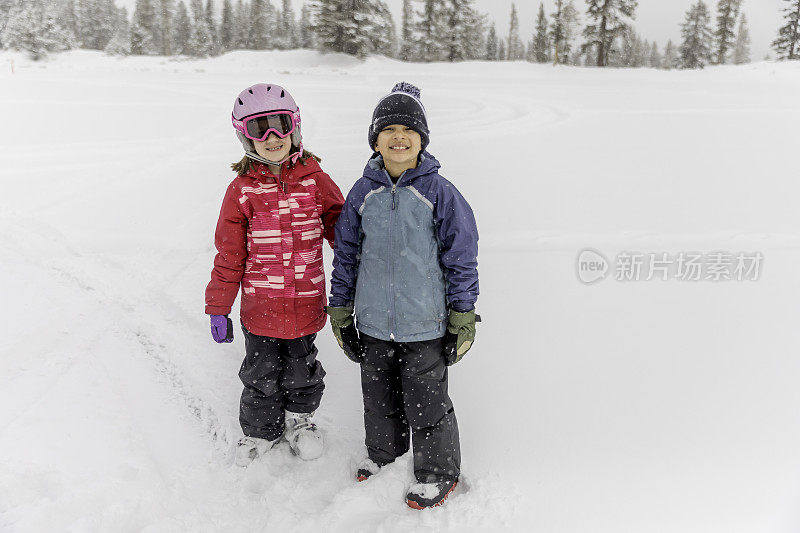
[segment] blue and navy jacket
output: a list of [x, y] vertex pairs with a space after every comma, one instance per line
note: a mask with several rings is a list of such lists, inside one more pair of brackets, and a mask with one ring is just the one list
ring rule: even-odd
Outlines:
[[358, 330], [378, 339], [413, 342], [440, 338], [446, 333], [448, 306], [460, 312], [473, 309], [479, 292], [477, 267], [478, 235], [473, 210], [453, 184], [438, 174], [440, 162], [424, 151], [417, 168], [406, 170], [394, 185], [378, 153], [370, 159], [363, 174], [350, 191], [336, 226], [330, 306], [354, 306]]

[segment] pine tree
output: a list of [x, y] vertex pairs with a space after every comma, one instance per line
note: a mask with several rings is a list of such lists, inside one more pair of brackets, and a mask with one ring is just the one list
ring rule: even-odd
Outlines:
[[635, 11], [638, 5], [638, 0], [587, 0], [588, 6], [587, 14], [593, 23], [586, 27], [583, 34], [587, 41], [584, 47], [592, 47], [596, 53], [596, 66], [603, 67], [609, 65], [609, 57], [615, 40], [635, 18]]
[[370, 45], [367, 52], [371, 52], [388, 57], [396, 57], [398, 44], [395, 24], [388, 6], [381, 0], [373, 0], [371, 8], [373, 13], [369, 16], [365, 17], [365, 22], [361, 23], [361, 28], [370, 38]]
[[161, 26], [161, 0], [150, 0], [153, 11], [153, 16], [150, 29], [153, 40], [153, 45], [155, 49], [154, 54], [156, 55], [163, 54], [164, 45], [162, 39], [163, 34]]
[[192, 25], [187, 44], [187, 48], [184, 53], [196, 57], [208, 57], [214, 54], [215, 46], [214, 39], [208, 23], [207, 12], [202, 3], [202, 0], [191, 0], [190, 6], [192, 13]]
[[95, 34], [95, 29], [92, 24], [96, 17], [97, 8], [95, 0], [76, 0], [75, 6], [76, 24], [76, 35], [79, 47], [90, 49], [94, 48]]
[[613, 47], [610, 56], [610, 65], [618, 67], [639, 68], [646, 66], [650, 49], [650, 44], [646, 40], [642, 40], [641, 36], [637, 34], [633, 27], [629, 26], [621, 33], [621, 45], [618, 54], [615, 54]]
[[514, 3], [512, 1], [509, 30], [509, 34], [507, 40], [508, 45], [507, 52], [507, 60], [519, 60], [524, 58], [524, 46], [520, 38], [518, 14]]
[[0, 49], [8, 47], [4, 44], [3, 35], [10, 13], [14, 4], [16, 0], [0, 0]]
[[[312, 28], [316, 36], [319, 48], [325, 51], [340, 52], [364, 58], [370, 51], [374, 51], [385, 43], [387, 32], [384, 11], [388, 12], [385, 6], [378, 2], [366, 0], [315, 0], [312, 5], [314, 22]], [[389, 50], [381, 50], [380, 53], [388, 54]]]
[[174, 36], [175, 0], [159, 0], [159, 10], [158, 17], [160, 22], [159, 27], [161, 34], [161, 54], [168, 56], [173, 55]]
[[416, 25], [416, 31], [417, 39], [416, 46], [419, 57], [422, 61], [439, 61], [445, 58], [445, 48], [440, 38], [445, 32], [445, 18], [446, 14], [441, 0], [423, 0], [423, 7], [422, 11], [417, 13], [418, 21]]
[[217, 27], [215, 19], [215, 8], [213, 0], [207, 0], [205, 7], [205, 18], [209, 28], [213, 32], [211, 33], [216, 33]]
[[274, 28], [274, 7], [266, 0], [251, 0], [250, 7], [250, 13], [248, 23], [249, 32], [248, 34], [246, 48], [256, 50], [265, 50], [272, 47], [269, 38], [269, 34]]
[[51, 52], [63, 51], [72, 49], [77, 46], [76, 37], [72, 30], [65, 27], [61, 18], [61, 14], [52, 3], [48, 3], [42, 2], [43, 8], [43, 15], [40, 40], [46, 51]]
[[493, 23], [489, 30], [487, 38], [486, 49], [484, 59], [490, 61], [496, 61], [498, 58], [498, 39], [495, 25]]
[[346, 31], [348, 45], [345, 52], [362, 58], [372, 53], [393, 57], [396, 55], [396, 29], [391, 13], [383, 0], [345, 0], [347, 8]]
[[26, 52], [34, 60], [39, 60], [47, 56], [48, 52], [55, 52], [69, 49], [75, 45], [75, 41], [69, 41], [73, 34], [61, 25], [58, 13], [48, 7], [43, 0], [27, 0], [17, 4], [9, 11], [7, 20], [3, 29], [2, 41], [7, 48]]
[[380, 1], [378, 8], [379, 8], [379, 19], [382, 19], [384, 26], [382, 30], [384, 35], [385, 35], [391, 51], [391, 57], [396, 59], [399, 58], [400, 40], [399, 41], [398, 29], [391, 11], [384, 1]]
[[595, 62], [596, 58], [593, 54], [591, 47], [584, 47], [582, 46], [578, 48], [580, 55], [580, 60], [579, 64], [583, 66], [593, 66]]
[[554, 13], [551, 16], [553, 19], [550, 29], [550, 40], [553, 52], [553, 62], [556, 64], [563, 62], [563, 50], [560, 49], [563, 40], [564, 34], [563, 20], [562, 16], [564, 7], [564, 0], [556, 0]]
[[223, 0], [222, 12], [220, 24], [218, 32], [219, 38], [219, 45], [221, 50], [225, 51], [233, 49], [233, 41], [234, 37], [233, 32], [233, 8], [231, 0]]
[[657, 69], [662, 68], [663, 58], [659, 51], [657, 43], [653, 41], [648, 60], [648, 66], [651, 68]]
[[35, 60], [44, 58], [47, 52], [38, 40], [41, 27], [41, 19], [43, 15], [43, 9], [40, 2], [29, 2], [24, 5], [20, 1], [9, 9], [0, 38], [4, 44], [5, 48], [26, 52]]
[[185, 4], [183, 0], [179, 0], [176, 9], [174, 21], [174, 37], [172, 46], [174, 54], [180, 54], [189, 55], [190, 52], [188, 43], [192, 28], [192, 24]]
[[567, 56], [567, 64], [577, 64], [577, 59], [580, 55], [574, 48], [573, 44], [579, 33], [580, 15], [578, 11], [575, 7], [572, 0], [566, 0], [562, 14], [564, 31], [564, 35], [562, 48]]
[[131, 54], [136, 55], [155, 55], [159, 53], [156, 23], [157, 18], [156, 12], [151, 0], [137, 0], [135, 6], [131, 28]]
[[312, 11], [312, 21], [311, 28], [315, 35], [315, 39], [320, 50], [324, 52], [328, 51], [337, 52], [342, 52], [344, 48], [345, 35], [342, 23], [343, 13], [344, 7], [343, 0], [312, 0], [310, 7]]
[[311, 49], [315, 47], [314, 38], [314, 34], [311, 28], [311, 9], [307, 3], [304, 3], [301, 12], [300, 19], [298, 22], [299, 46], [305, 49]]
[[484, 17], [477, 12], [473, 6], [474, 0], [445, 0], [446, 32], [443, 36], [446, 47], [446, 58], [450, 62], [481, 58], [485, 46], [484, 33]]
[[791, 60], [800, 59], [800, 0], [785, 0], [789, 5], [784, 8], [785, 25], [780, 28], [778, 38], [771, 44], [774, 49], [779, 60]]
[[719, 0], [717, 6], [718, 13], [717, 18], [717, 26], [714, 34], [716, 47], [715, 62], [718, 64], [723, 64], [727, 62], [729, 52], [733, 46], [735, 39], [735, 35], [734, 31], [740, 8], [741, 0]]
[[214, 55], [215, 50], [213, 37], [207, 23], [204, 19], [200, 19], [192, 24], [191, 31], [187, 43], [187, 55], [195, 57], [208, 57]]
[[648, 66], [649, 62], [649, 55], [651, 51], [651, 46], [648, 40], [644, 39], [643, 41], [639, 36], [637, 49], [635, 57], [635, 68], [642, 68]]
[[292, 6], [291, 0], [283, 0], [283, 8], [281, 12], [281, 21], [280, 25], [282, 29], [281, 33], [283, 34], [283, 49], [293, 49], [298, 47], [297, 24], [295, 18], [295, 13]]
[[578, 13], [573, 4], [572, 0], [556, 0], [554, 13], [552, 15], [552, 22], [550, 26], [550, 41], [553, 51], [553, 60], [554, 64], [565, 64], [570, 63], [570, 59], [573, 51], [572, 46], [577, 31], [578, 17]]
[[[77, 31], [76, 35], [79, 47], [98, 50], [104, 50], [116, 32], [118, 23], [118, 10], [112, 0], [76, 0], [75, 9]], [[157, 23], [150, 3], [151, 12], [153, 16], [149, 19], [154, 32]]]
[[344, 32], [344, 53], [362, 58], [367, 56], [369, 52], [375, 49], [373, 41], [376, 37], [373, 23], [376, 12], [375, 5], [369, 0], [343, 0], [343, 17], [341, 22]]
[[610, 66], [619, 67], [633, 67], [635, 62], [636, 42], [637, 37], [632, 27], [628, 26], [620, 34], [621, 41], [620, 52], [619, 56], [612, 58]]
[[405, 61], [411, 61], [415, 56], [415, 42], [416, 40], [414, 32], [414, 12], [411, 0], [403, 0], [401, 40], [399, 55], [400, 60]]
[[104, 50], [115, 34], [118, 28], [120, 21], [120, 12], [113, 0], [98, 0], [99, 4], [99, 13], [95, 24], [97, 33], [96, 50]]
[[498, 43], [498, 60], [503, 61], [505, 60], [506, 56], [506, 50], [505, 39], [503, 38], [499, 38]]
[[697, 4], [693, 5], [687, 13], [685, 21], [681, 27], [683, 41], [680, 48], [680, 64], [682, 68], [689, 69], [702, 68], [711, 61], [711, 48], [713, 40], [713, 35], [709, 25], [711, 16], [707, 6], [702, 0], [698, 0]]
[[[79, 27], [75, 2], [75, 0], [65, 0], [62, 6], [60, 18], [61, 23], [65, 30], [71, 33], [73, 40], [76, 44], [80, 42], [77, 38], [79, 34]], [[2, 23], [0, 20], [0, 30], [2, 27]]]
[[272, 47], [283, 50], [290, 49], [296, 40], [295, 31], [294, 11], [291, 5], [291, 0], [283, 0], [282, 9], [276, 9], [275, 14], [277, 23], [271, 32], [271, 37]]
[[112, 55], [125, 56], [130, 54], [131, 40], [130, 29], [130, 25], [128, 21], [128, 14], [126, 8], [122, 7], [119, 10], [117, 30], [111, 40], [105, 48], [105, 52]]
[[242, 0], [238, 0], [234, 9], [233, 42], [234, 49], [245, 49], [249, 47], [249, 39], [251, 22], [249, 17], [250, 13], [250, 6]]
[[528, 49], [528, 60], [537, 63], [546, 63], [550, 61], [550, 45], [548, 35], [548, 22], [545, 13], [543, 3], [540, 3], [536, 24], [536, 31]]
[[734, 64], [739, 65], [749, 63], [751, 54], [750, 48], [751, 42], [746, 16], [742, 13], [739, 24], [733, 52], [733, 60]]
[[211, 46], [211, 51], [210, 55], [214, 55], [218, 53], [219, 47], [218, 30], [215, 18], [215, 10], [213, 0], [207, 0], [205, 8], [205, 19], [210, 34]]
[[678, 60], [676, 48], [672, 41], [669, 40], [665, 48], [661, 66], [661, 68], [667, 70], [671, 70], [677, 66]]
[[265, 35], [266, 49], [273, 49], [277, 48], [277, 44], [273, 38], [275, 29], [280, 27], [280, 13], [278, 9], [273, 6], [270, 0], [265, 0], [265, 25], [262, 29]]

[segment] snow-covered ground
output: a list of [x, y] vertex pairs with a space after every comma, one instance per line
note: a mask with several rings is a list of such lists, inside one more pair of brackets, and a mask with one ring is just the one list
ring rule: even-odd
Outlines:
[[[518, 64], [409, 65], [383, 59], [356, 60], [307, 52], [240, 52], [204, 61], [109, 57], [89, 52], [71, 52], [37, 64], [15, 54], [0, 54], [0, 446], [0, 530], [17, 532], [328, 531], [530, 531], [552, 533], [790, 533], [800, 529], [800, 303], [800, 223], [797, 172], [800, 64], [761, 64], [686, 72], [595, 70]], [[406, 508], [403, 497], [412, 475], [408, 456], [365, 484], [353, 481], [353, 467], [365, 455], [358, 369], [340, 353], [327, 327], [319, 336], [320, 358], [328, 371], [326, 394], [317, 418], [328, 443], [323, 458], [304, 464], [282, 446], [246, 470], [232, 466], [232, 449], [239, 436], [237, 371], [244, 351], [240, 331], [230, 346], [211, 341], [202, 299], [214, 254], [212, 239], [220, 202], [241, 149], [228, 122], [232, 99], [246, 85], [267, 80], [287, 86], [301, 105], [305, 140], [345, 193], [359, 176], [368, 155], [366, 133], [374, 102], [401, 79], [420, 85], [430, 118], [432, 151], [475, 209], [481, 233], [479, 327], [475, 348], [451, 372], [451, 390], [462, 436], [463, 482], [444, 508], [420, 512]], [[582, 285], [576, 274], [576, 256], [589, 247], [612, 259], [620, 252], [761, 252], [764, 258], [759, 281], [616, 281], [613, 273], [595, 285]]]

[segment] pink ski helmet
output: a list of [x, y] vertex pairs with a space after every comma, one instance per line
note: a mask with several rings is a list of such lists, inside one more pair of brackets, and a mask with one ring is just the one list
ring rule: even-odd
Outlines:
[[[237, 137], [242, 144], [247, 156], [258, 161], [271, 164], [281, 164], [287, 160], [291, 160], [293, 165], [303, 153], [302, 137], [300, 125], [300, 110], [292, 96], [282, 87], [277, 85], [260, 83], [252, 86], [242, 91], [235, 100], [232, 115], [232, 123], [236, 131]], [[293, 128], [290, 135], [292, 148], [288, 156], [280, 162], [269, 161], [258, 155], [252, 140], [246, 134], [246, 123], [248, 118], [281, 111], [290, 112]]]

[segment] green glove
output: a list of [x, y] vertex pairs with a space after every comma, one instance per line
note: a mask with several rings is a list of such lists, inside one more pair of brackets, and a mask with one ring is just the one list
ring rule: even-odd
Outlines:
[[343, 350], [348, 358], [357, 363], [362, 363], [365, 348], [360, 339], [354, 324], [352, 307], [331, 307], [329, 306], [324, 309], [330, 317], [330, 321], [333, 333], [339, 345]]
[[[324, 309], [329, 316], [331, 324], [335, 329], [340, 329], [348, 326], [354, 323], [353, 314], [353, 307], [334, 307], [328, 306]], [[341, 337], [334, 331], [337, 340], [341, 346], [342, 342]]]
[[444, 346], [443, 350], [447, 365], [450, 366], [460, 361], [464, 355], [471, 347], [474, 341], [476, 332], [476, 321], [478, 319], [474, 309], [467, 312], [459, 312], [451, 309], [449, 312], [447, 330], [444, 341]]

